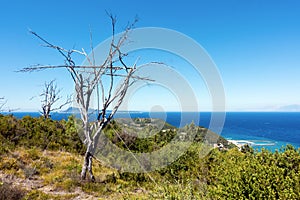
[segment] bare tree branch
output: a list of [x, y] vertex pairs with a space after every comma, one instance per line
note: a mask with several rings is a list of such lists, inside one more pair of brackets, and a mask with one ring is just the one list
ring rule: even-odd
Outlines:
[[[85, 140], [84, 139], [87, 148], [80, 178], [85, 179], [87, 171], [88, 171], [92, 180], [94, 180], [94, 176], [92, 172], [92, 159], [96, 149], [100, 135], [109, 122], [113, 119], [113, 117], [122, 103], [129, 87], [138, 80], [147, 81], [154, 81], [146, 77], [141, 77], [135, 74], [138, 67], [136, 62], [131, 67], [124, 62], [124, 58], [129, 54], [122, 52], [122, 47], [128, 39], [131, 30], [137, 22], [137, 17], [133, 22], [128, 24], [121, 36], [117, 40], [115, 33], [116, 17], [111, 14], [107, 13], [111, 20], [112, 30], [112, 38], [106, 59], [100, 65], [96, 65], [94, 48], [92, 42], [93, 38], [90, 31], [90, 45], [92, 58], [91, 59], [83, 48], [81, 51], [73, 49], [69, 50], [52, 44], [33, 31], [30, 32], [44, 43], [46, 47], [57, 50], [64, 57], [64, 65], [48, 66], [37, 65], [23, 68], [18, 72], [30, 72], [48, 69], [53, 69], [66, 68], [70, 74], [75, 85], [76, 97], [76, 102], [79, 108], [84, 132]], [[57, 88], [52, 85], [45, 85], [47, 90], [43, 93], [45, 98], [44, 103], [47, 109], [53, 105], [57, 100], [51, 95], [52, 93], [57, 95]], [[92, 94], [96, 92], [97, 99], [97, 120], [93, 121], [90, 120], [89, 109], [91, 105]], [[81, 55], [86, 59], [89, 65], [85, 66], [76, 65], [72, 57], [74, 53]], [[117, 79], [123, 79], [122, 83], [119, 87], [115, 88], [115, 83]], [[108, 110], [114, 102], [114, 106], [109, 114]], [[108, 77], [109, 81], [104, 83], [104, 76]], [[146, 64], [144, 65], [157, 64], [160, 64], [156, 62]], [[121, 63], [121, 66], [117, 66], [116, 63]], [[50, 103], [46, 98], [50, 98]], [[101, 104], [103, 108], [99, 108]]]
[[20, 108], [11, 108], [8, 106], [7, 105], [4, 109], [5, 104], [6, 106], [7, 100], [4, 98], [6, 97], [0, 97], [0, 112], [7, 112], [9, 113], [14, 112], [18, 110], [20, 110]]
[[40, 95], [40, 97], [42, 97], [41, 103], [42, 103], [42, 113], [45, 119], [50, 118], [51, 116], [51, 112], [58, 110], [59, 110], [63, 107], [71, 103], [72, 101], [72, 100], [71, 96], [68, 96], [66, 101], [58, 106], [59, 107], [54, 107], [54, 106], [62, 97], [59, 95], [61, 91], [61, 89], [58, 89], [56, 83], [55, 85], [55, 80], [53, 80], [49, 82], [45, 82], [43, 91]]
[[5, 105], [7, 103], [7, 99], [6, 101], [4, 97], [0, 97], [0, 112], [3, 112], [3, 109]]

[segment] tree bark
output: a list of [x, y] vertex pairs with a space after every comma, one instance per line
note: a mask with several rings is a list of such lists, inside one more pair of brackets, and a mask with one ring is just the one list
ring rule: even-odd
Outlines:
[[93, 183], [95, 180], [95, 178], [92, 171], [92, 160], [93, 156], [92, 155], [88, 150], [87, 148], [87, 152], [85, 154], [83, 166], [82, 165], [81, 178], [83, 180], [85, 180], [87, 171], [89, 172], [90, 178]]
[[[84, 143], [87, 144], [87, 149], [84, 157], [84, 161], [82, 166], [81, 177], [82, 180], [86, 179], [86, 174], [89, 173], [91, 181], [95, 181], [95, 178], [92, 172], [92, 162], [98, 143], [100, 135], [105, 127], [112, 119], [122, 102], [129, 87], [138, 80], [153, 81], [145, 77], [133, 76], [137, 68], [136, 63], [132, 66], [127, 66], [123, 61], [124, 57], [126, 57], [128, 53], [122, 53], [121, 48], [127, 41], [129, 32], [137, 21], [137, 19], [131, 24], [128, 25], [120, 38], [115, 38], [115, 27], [116, 19], [113, 15], [109, 14], [112, 21], [112, 37], [108, 55], [101, 65], [96, 65], [94, 55], [93, 45], [91, 45], [92, 54], [92, 58], [86, 53], [84, 49], [80, 51], [74, 49], [68, 50], [50, 43], [34, 32], [30, 32], [45, 43], [47, 47], [57, 50], [65, 59], [65, 65], [59, 66], [35, 66], [24, 68], [19, 71], [26, 72], [35, 71], [45, 69], [66, 68], [70, 74], [75, 85], [76, 97], [76, 101], [80, 110], [81, 117], [85, 139]], [[44, 101], [46, 107], [43, 107], [44, 111], [49, 110], [45, 117], [50, 117], [51, 107], [58, 99], [57, 95], [60, 90], [56, 91], [56, 87], [52, 82], [46, 85], [45, 92], [41, 95], [46, 97]], [[88, 111], [89, 111], [92, 93], [97, 90], [98, 117], [97, 121], [91, 122]], [[76, 65], [72, 57], [73, 53], [77, 53], [84, 56], [89, 65], [80, 66]], [[114, 82], [116, 82], [115, 77], [123, 77], [124, 79], [122, 85], [114, 90]], [[110, 78], [110, 82], [107, 86], [107, 91], [104, 87], [102, 77], [109, 76]], [[106, 112], [113, 102], [117, 103], [107, 118], [106, 117]], [[104, 105], [100, 114], [100, 101]], [[122, 66], [114, 66], [119, 61]], [[100, 97], [100, 91], [102, 98], [102, 101]]]
[[[95, 182], [95, 178], [92, 171], [92, 164], [93, 156], [96, 150], [100, 134], [106, 125], [107, 125], [108, 121], [107, 120], [103, 122], [103, 123], [97, 130], [93, 139], [91, 136], [89, 132], [88, 133], [89, 129], [87, 125], [85, 125], [85, 134], [87, 137], [88, 141], [87, 150], [85, 154], [84, 161], [82, 168], [81, 175], [81, 179], [84, 180], [86, 179], [86, 173], [89, 172], [90, 177], [91, 181]], [[87, 121], [86, 123], [88, 123]]]

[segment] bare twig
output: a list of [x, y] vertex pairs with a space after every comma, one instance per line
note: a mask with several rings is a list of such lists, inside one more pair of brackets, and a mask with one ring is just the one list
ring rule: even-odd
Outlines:
[[68, 96], [66, 101], [58, 106], [59, 107], [54, 107], [54, 106], [62, 97], [59, 95], [61, 91], [61, 89], [58, 89], [56, 83], [55, 85], [55, 80], [53, 80], [49, 82], [50, 83], [45, 82], [43, 91], [40, 95], [40, 97], [42, 97], [41, 103], [42, 103], [42, 113], [45, 119], [49, 118], [51, 117], [50, 113], [54, 111], [59, 110], [72, 102], [72, 100], [71, 96]]
[[[111, 20], [112, 30], [112, 38], [107, 56], [101, 65], [96, 65], [93, 43], [92, 33], [90, 31], [90, 45], [92, 58], [90, 58], [84, 49], [78, 50], [73, 49], [69, 50], [52, 44], [31, 30], [31, 33], [43, 42], [46, 47], [57, 50], [64, 57], [64, 65], [48, 66], [37, 65], [23, 68], [18, 72], [30, 72], [48, 69], [53, 69], [66, 68], [71, 76], [75, 85], [76, 97], [76, 101], [78, 105], [83, 126], [85, 141], [87, 148], [81, 174], [82, 179], [85, 179], [88, 170], [93, 181], [94, 177], [92, 171], [92, 159], [96, 149], [100, 135], [102, 131], [112, 119], [115, 114], [122, 103], [129, 87], [138, 80], [147, 81], [154, 81], [147, 77], [142, 77], [135, 74], [139, 66], [135, 63], [131, 66], [126, 64], [124, 59], [128, 54], [122, 52], [122, 47], [128, 39], [131, 30], [137, 22], [137, 17], [134, 22], [128, 24], [123, 33], [117, 40], [115, 34], [116, 17], [111, 14], [107, 13]], [[92, 122], [90, 119], [89, 110], [93, 93], [96, 89], [97, 96], [97, 107], [98, 115], [97, 120]], [[76, 65], [72, 57], [73, 53], [81, 55], [86, 59], [89, 65], [84, 66]], [[49, 91], [44, 91], [45, 97], [52, 92], [52, 90], [57, 91], [56, 87], [50, 86]], [[115, 84], [116, 79], [123, 79], [122, 83], [119, 87], [115, 88]], [[114, 102], [114, 106], [107, 117], [108, 110]], [[108, 83], [104, 83], [103, 77], [108, 76]], [[56, 99], [50, 96], [51, 102], [55, 103]], [[160, 63], [154, 62], [143, 65], [159, 64]], [[48, 100], [44, 99], [45, 105], [49, 105]], [[121, 64], [121, 66], [116, 66], [117, 62]]]
[[7, 99], [6, 101], [4, 97], [0, 97], [0, 112], [2, 112], [4, 107], [7, 102]]

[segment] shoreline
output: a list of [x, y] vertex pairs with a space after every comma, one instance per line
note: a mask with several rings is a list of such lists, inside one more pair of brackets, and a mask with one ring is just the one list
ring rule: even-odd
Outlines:
[[239, 147], [240, 149], [243, 146], [247, 144], [252, 147], [259, 146], [276, 146], [277, 144], [278, 143], [274, 141], [264, 140], [239, 140], [229, 139], [225, 138], [228, 142], [233, 144]]

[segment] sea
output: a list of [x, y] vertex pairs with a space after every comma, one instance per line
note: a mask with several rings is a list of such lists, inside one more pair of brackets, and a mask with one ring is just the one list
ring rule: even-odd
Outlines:
[[[291, 144], [296, 148], [300, 148], [300, 112], [229, 112], [225, 113], [224, 124], [222, 127], [212, 127], [211, 125], [213, 112], [201, 112], [197, 113], [193, 112], [186, 113], [178, 112], [154, 113], [132, 111], [134, 112], [118, 112], [115, 116], [115, 118], [122, 118], [126, 117], [135, 118], [160, 118], [164, 120], [168, 123], [176, 127], [182, 127], [192, 122], [197, 125], [218, 130], [218, 134], [229, 140], [233, 140], [240, 144], [250, 144], [255, 150], [260, 151], [264, 148], [273, 152], [277, 150], [282, 150], [286, 145]], [[13, 115], [18, 118], [21, 118], [27, 115], [34, 117], [40, 117], [40, 112], [14, 112]], [[52, 113], [52, 119], [56, 120], [67, 119], [70, 113], [60, 112]]]

